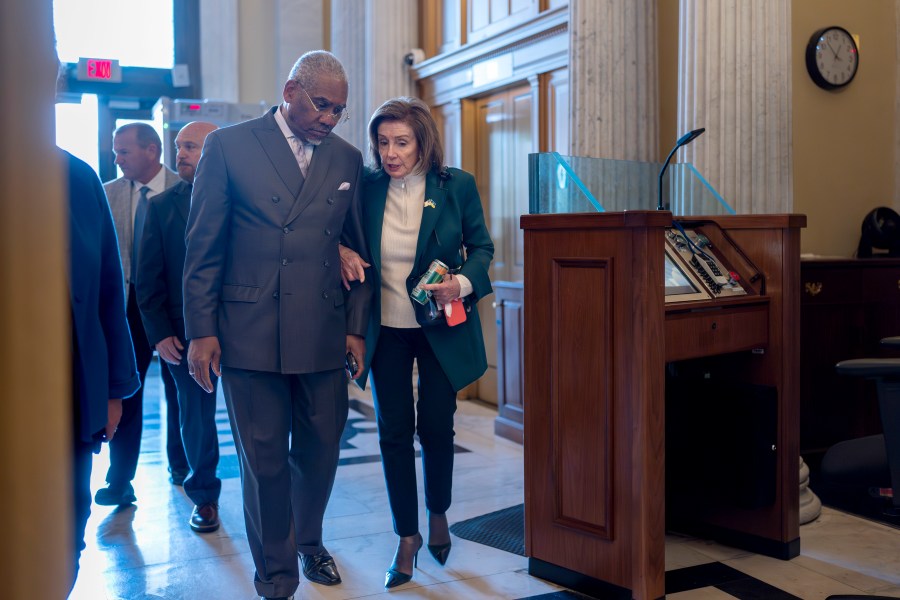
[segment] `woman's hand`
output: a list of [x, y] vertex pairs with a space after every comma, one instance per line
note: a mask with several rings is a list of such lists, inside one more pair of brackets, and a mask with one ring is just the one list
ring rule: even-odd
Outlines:
[[370, 264], [361, 259], [358, 253], [351, 249], [339, 244], [339, 250], [341, 262], [341, 274], [344, 287], [350, 291], [350, 282], [358, 280], [361, 282], [365, 282], [365, 273], [364, 269], [371, 266]]
[[422, 288], [432, 292], [433, 296], [438, 303], [442, 305], [447, 305], [460, 296], [460, 284], [458, 279], [448, 272], [441, 283], [423, 285]]

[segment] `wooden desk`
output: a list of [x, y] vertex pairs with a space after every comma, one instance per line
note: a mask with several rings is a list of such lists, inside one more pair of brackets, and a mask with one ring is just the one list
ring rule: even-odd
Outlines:
[[880, 347], [880, 338], [900, 335], [900, 259], [874, 258], [870, 259], [813, 259], [801, 261], [801, 281], [800, 448], [803, 455], [820, 455], [832, 445], [844, 440], [882, 433], [874, 383], [862, 379], [837, 376], [834, 366], [840, 360], [870, 357], [899, 357], [900, 352]]
[[[721, 307], [711, 300], [706, 306], [732, 325], [710, 337], [699, 334], [715, 313], [666, 308], [663, 293], [663, 235], [672, 218], [670, 212], [631, 211], [623, 213], [528, 215], [520, 218], [525, 234], [525, 485], [526, 549], [531, 574], [591, 593], [601, 591], [641, 600], [664, 597], [666, 504], [665, 499], [665, 374], [667, 361], [728, 352], [719, 361], [735, 380], [775, 389], [777, 418], [773, 502], [761, 507], [705, 506], [693, 513], [690, 504], [667, 516], [704, 526], [711, 535], [785, 559], [799, 554], [798, 397], [799, 321], [799, 230], [806, 217], [788, 215], [713, 217], [766, 276], [766, 296]], [[750, 314], [755, 329], [748, 333], [740, 324]], [[762, 335], [766, 346], [757, 350]]]

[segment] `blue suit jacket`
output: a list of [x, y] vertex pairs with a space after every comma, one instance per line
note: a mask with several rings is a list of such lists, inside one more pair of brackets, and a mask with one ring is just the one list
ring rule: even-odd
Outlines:
[[184, 337], [182, 282], [185, 257], [185, 230], [190, 207], [192, 185], [185, 181], [181, 182], [154, 197], [150, 198], [138, 256], [139, 263], [135, 285], [135, 292], [147, 338], [152, 346], [171, 336]]
[[81, 441], [88, 442], [107, 424], [108, 399], [130, 397], [141, 387], [126, 315], [124, 281], [115, 230], [109, 206], [98, 176], [87, 164], [61, 149], [59, 158], [67, 163], [70, 219], [69, 285], [73, 332], [73, 378], [79, 404], [77, 408], [77, 431]]

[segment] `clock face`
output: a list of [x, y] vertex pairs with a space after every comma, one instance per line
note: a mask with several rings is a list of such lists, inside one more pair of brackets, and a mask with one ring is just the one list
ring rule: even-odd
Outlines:
[[814, 33], [809, 42], [806, 53], [806, 60], [807, 68], [813, 81], [822, 88], [832, 90], [848, 85], [856, 75], [859, 63], [858, 48], [853, 38], [848, 31], [840, 27], [828, 27]]

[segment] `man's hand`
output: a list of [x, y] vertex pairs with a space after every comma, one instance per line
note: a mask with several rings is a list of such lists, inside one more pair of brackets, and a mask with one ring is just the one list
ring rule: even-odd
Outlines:
[[365, 341], [363, 337], [355, 335], [346, 335], [346, 350], [356, 358], [358, 365], [357, 371], [351, 375], [351, 379], [357, 379], [362, 373], [365, 367], [365, 353], [366, 355]]
[[210, 370], [221, 378], [221, 366], [220, 362], [221, 350], [217, 336], [209, 336], [190, 340], [188, 351], [188, 361], [189, 373], [202, 389], [209, 393], [213, 393], [214, 389], [210, 375]]
[[162, 340], [154, 346], [159, 356], [166, 362], [173, 365], [181, 364], [182, 356], [181, 352], [184, 348], [177, 336], [170, 336]]
[[108, 413], [107, 422], [105, 428], [105, 441], [111, 441], [115, 434], [118, 425], [121, 419], [123, 410], [122, 405], [122, 399], [108, 399]]
[[365, 282], [365, 273], [364, 269], [371, 266], [370, 264], [361, 259], [358, 253], [351, 249], [339, 244], [339, 250], [341, 262], [341, 274], [344, 287], [350, 291], [350, 282], [358, 280], [361, 282]]
[[461, 287], [458, 279], [451, 274], [447, 274], [441, 283], [423, 285], [422, 288], [432, 292], [434, 299], [441, 305], [447, 305], [454, 300], [459, 297]]

